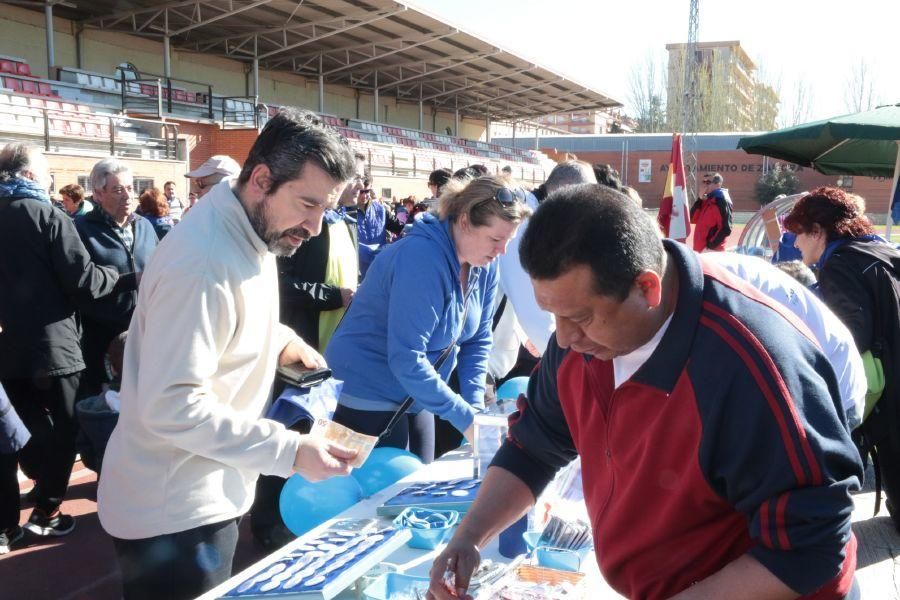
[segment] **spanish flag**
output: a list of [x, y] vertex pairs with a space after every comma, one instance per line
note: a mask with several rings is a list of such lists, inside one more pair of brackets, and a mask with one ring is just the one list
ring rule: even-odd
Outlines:
[[665, 236], [669, 238], [684, 242], [690, 233], [689, 207], [687, 201], [685, 186], [685, 175], [682, 157], [682, 135], [675, 133], [673, 138], [671, 159], [666, 180], [664, 192], [658, 215], [658, 222]]

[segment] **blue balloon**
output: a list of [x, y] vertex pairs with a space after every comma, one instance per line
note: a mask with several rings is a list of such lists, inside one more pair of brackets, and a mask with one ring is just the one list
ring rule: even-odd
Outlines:
[[386, 446], [373, 449], [366, 461], [361, 467], [353, 470], [351, 474], [359, 483], [365, 496], [369, 497], [421, 468], [423, 464], [417, 456], [405, 450]]
[[351, 476], [335, 477], [316, 483], [309, 482], [297, 473], [287, 479], [280, 496], [280, 510], [283, 521], [290, 531], [298, 536], [302, 535], [360, 501], [363, 497], [363, 493], [358, 482]]
[[522, 376], [513, 378], [506, 381], [497, 389], [496, 394], [498, 400], [517, 400], [520, 394], [527, 395], [527, 388], [529, 380], [529, 377]]

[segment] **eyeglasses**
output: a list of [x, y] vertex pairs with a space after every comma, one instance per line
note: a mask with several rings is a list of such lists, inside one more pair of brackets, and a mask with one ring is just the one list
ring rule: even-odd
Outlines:
[[525, 192], [520, 188], [511, 189], [506, 187], [501, 187], [496, 192], [492, 198], [501, 204], [502, 206], [507, 207], [514, 205], [517, 201], [525, 203]]

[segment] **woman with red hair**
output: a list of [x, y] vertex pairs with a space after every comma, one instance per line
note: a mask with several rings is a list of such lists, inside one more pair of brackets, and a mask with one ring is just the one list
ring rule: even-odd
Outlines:
[[160, 241], [174, 226], [174, 221], [169, 215], [169, 206], [166, 198], [160, 189], [156, 188], [150, 188], [143, 192], [140, 197], [140, 214], [150, 221]]
[[785, 228], [797, 236], [795, 244], [802, 254], [803, 262], [816, 269], [818, 278], [817, 291], [825, 302], [850, 330], [866, 365], [866, 373], [869, 386], [863, 423], [854, 433], [864, 453], [874, 450], [890, 512], [895, 525], [900, 531], [900, 279], [900, 251], [875, 234], [860, 199], [833, 187], [822, 187], [801, 198], [784, 221]]

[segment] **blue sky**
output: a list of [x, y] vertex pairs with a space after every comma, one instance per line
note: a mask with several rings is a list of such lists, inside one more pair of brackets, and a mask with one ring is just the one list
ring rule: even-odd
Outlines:
[[[900, 3], [896, 0], [818, 0], [754, 0], [743, 2], [724, 0], [700, 0], [700, 41], [740, 40], [750, 57], [760, 66], [766, 79], [780, 88], [784, 115], [791, 113], [799, 81], [810, 89], [811, 100], [810, 120], [846, 113], [845, 88], [853, 68], [865, 63], [879, 104], [900, 102]], [[628, 81], [635, 66], [646, 62], [648, 55], [664, 61], [666, 43], [687, 41], [689, 0], [630, 0], [622, 3], [599, 0], [410, 0], [406, 3], [419, 7], [505, 48], [628, 103]]]

